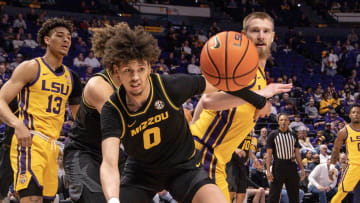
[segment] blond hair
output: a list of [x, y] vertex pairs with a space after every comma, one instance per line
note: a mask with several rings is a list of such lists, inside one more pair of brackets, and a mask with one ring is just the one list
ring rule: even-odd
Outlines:
[[267, 13], [265, 12], [252, 12], [243, 19], [243, 31], [247, 31], [248, 25], [249, 27], [249, 22], [254, 19], [258, 18], [263, 20], [265, 19], [269, 20], [272, 24], [273, 30], [274, 28], [274, 21], [272, 17]]

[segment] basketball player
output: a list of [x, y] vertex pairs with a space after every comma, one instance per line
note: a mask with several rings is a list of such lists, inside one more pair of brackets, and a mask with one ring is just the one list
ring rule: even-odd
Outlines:
[[[6, 125], [5, 127], [5, 131], [3, 139], [0, 140], [0, 193], [0, 203], [7, 197], [9, 190], [10, 185], [13, 183], [13, 172], [11, 168], [10, 159], [10, 152], [11, 140], [14, 133], [14, 129]], [[12, 112], [16, 115], [18, 115], [18, 108], [17, 101], [18, 100], [14, 99], [9, 103], [9, 106]]]
[[[196, 149], [200, 150], [200, 156], [202, 165], [207, 172], [209, 176], [220, 188], [230, 203], [230, 199], [226, 177], [226, 164], [231, 160], [232, 154], [254, 127], [256, 122], [257, 117], [261, 117], [269, 114], [269, 112], [256, 112], [256, 108], [250, 104], [234, 105], [238, 107], [222, 111], [207, 110], [213, 108], [220, 102], [215, 102], [216, 100], [221, 101], [225, 100], [233, 95], [217, 93], [205, 95], [201, 98], [195, 110], [193, 122], [190, 126], [191, 131], [194, 137]], [[256, 46], [259, 56], [259, 66], [255, 78], [249, 84], [248, 89], [256, 91], [263, 91], [267, 93], [266, 97], [270, 97], [281, 92], [271, 92], [265, 89], [266, 85], [265, 73], [264, 68], [267, 60], [271, 53], [270, 48], [274, 38], [274, 21], [267, 13], [261, 12], [253, 12], [244, 18], [243, 23], [243, 32]], [[281, 84], [270, 84], [269, 86], [276, 86]], [[267, 104], [269, 109], [271, 104], [268, 102]], [[236, 103], [234, 98], [234, 104]]]
[[[84, 88], [79, 110], [75, 121], [69, 133], [69, 139], [65, 146], [64, 155], [64, 165], [66, 173], [70, 181], [69, 191], [71, 199], [77, 202], [92, 203], [107, 202], [101, 188], [100, 177], [100, 166], [102, 158], [101, 151], [101, 139], [100, 116], [101, 108], [114, 91], [120, 87], [119, 71], [118, 67], [113, 65], [112, 61], [106, 61], [105, 65], [106, 69], [98, 73], [91, 77]], [[98, 50], [105, 42], [101, 40], [104, 35], [109, 37], [114, 35], [117, 28], [121, 29], [121, 26], [117, 25], [116, 26], [98, 30], [92, 37], [92, 49], [97, 56], [103, 56], [102, 49]], [[118, 158], [123, 157], [121, 153]], [[121, 159], [120, 164], [124, 161]]]
[[256, 149], [256, 145], [252, 141], [253, 137], [249, 134], [248, 134], [243, 141], [235, 151], [232, 155], [231, 161], [226, 165], [228, 166], [227, 181], [229, 185], [230, 196], [231, 200], [235, 197], [237, 203], [241, 203], [245, 200], [246, 192], [248, 186], [247, 181], [249, 171], [249, 167], [245, 164], [249, 161], [249, 157], [254, 161], [254, 167], [258, 167], [259, 163], [256, 157], [252, 151], [252, 147]]
[[[165, 189], [169, 191], [175, 199], [181, 202], [203, 202], [212, 203], [227, 202], [217, 186], [212, 184], [208, 176], [202, 168], [197, 166], [194, 143], [181, 105], [189, 98], [203, 92], [214, 92], [218, 90], [207, 83], [202, 76], [180, 74], [166, 75], [150, 74], [151, 70], [150, 64], [156, 61], [161, 53], [157, 45], [157, 41], [140, 26], [130, 29], [126, 23], [122, 23], [113, 36], [109, 38], [102, 34], [104, 41], [102, 60], [110, 62], [119, 69], [121, 86], [104, 105], [100, 115], [103, 139], [102, 144], [102, 150], [103, 158], [100, 170], [101, 183], [106, 199], [111, 203], [119, 202], [119, 194], [122, 203], [144, 203], [151, 202], [155, 193]], [[118, 158], [120, 139], [124, 145], [125, 150], [128, 155], [124, 171], [121, 177], [121, 185], [118, 167]], [[218, 107], [224, 107], [220, 102]]]
[[[12, 168], [14, 172], [14, 190], [19, 193], [21, 203], [32, 202], [48, 202], [55, 197], [58, 187], [57, 164], [57, 157], [59, 149], [56, 144], [56, 139], [59, 137], [64, 118], [66, 103], [68, 100], [74, 114], [76, 113], [81, 94], [81, 87], [79, 78], [73, 76], [65, 65], [62, 64], [63, 57], [67, 55], [71, 44], [71, 34], [72, 24], [62, 19], [54, 18], [48, 20], [43, 24], [38, 33], [38, 40], [40, 45], [46, 48], [45, 56], [22, 62], [14, 71], [8, 82], [4, 84], [0, 91], [0, 119], [15, 130], [15, 135], [12, 139], [10, 157]], [[8, 104], [18, 93], [18, 97], [19, 119], [11, 111]]]
[[[341, 181], [338, 187], [338, 190], [335, 196], [332, 198], [331, 203], [336, 203], [340, 202], [345, 198], [348, 193], [353, 191], [355, 187], [359, 184], [360, 178], [360, 173], [359, 175], [360, 167], [360, 108], [360, 104], [355, 104], [350, 107], [349, 113], [349, 117], [351, 121], [350, 124], [347, 125], [338, 132], [334, 145], [331, 157], [330, 171], [332, 175], [332, 177], [335, 172], [335, 165], [338, 159], [341, 146], [345, 143], [348, 155], [348, 166], [343, 170]], [[354, 191], [354, 198], [355, 202], [359, 200], [359, 193]]]

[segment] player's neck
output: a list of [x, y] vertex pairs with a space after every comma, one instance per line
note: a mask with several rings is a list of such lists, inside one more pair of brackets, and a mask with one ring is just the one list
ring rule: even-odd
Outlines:
[[55, 71], [58, 67], [61, 67], [63, 59], [63, 57], [59, 57], [54, 55], [47, 50], [45, 56], [44, 54], [43, 58], [48, 65]]
[[117, 88], [119, 88], [121, 86], [121, 82], [119, 76], [115, 74], [111, 73], [109, 74], [111, 79], [116, 87]]
[[259, 59], [259, 66], [263, 68], [265, 68], [266, 62], [268, 60], [264, 59]]
[[360, 123], [355, 123], [351, 122], [350, 124], [352, 128], [358, 131], [360, 131]]

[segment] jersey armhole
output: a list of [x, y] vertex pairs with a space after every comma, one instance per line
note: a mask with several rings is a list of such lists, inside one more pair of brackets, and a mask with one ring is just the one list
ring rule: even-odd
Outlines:
[[38, 80], [40, 76], [41, 68], [40, 69], [40, 64], [37, 58], [35, 58], [36, 63], [37, 61], [38, 67], [38, 72], [36, 77], [35, 80], [30, 83], [28, 83], [28, 86], [31, 86], [35, 84]]
[[163, 92], [165, 97], [171, 106], [173, 108], [178, 111], [179, 109], [180, 111], [180, 107], [177, 107], [171, 100], [166, 92], [166, 91], [163, 84], [159, 74], [156, 74], [157, 77], [161, 88]]
[[121, 139], [124, 137], [125, 133], [125, 129], [126, 125], [125, 127], [125, 122], [122, 114], [120, 110], [111, 100], [112, 99], [108, 99], [109, 103], [117, 110], [119, 115], [121, 119], [122, 127], [123, 125], [122, 132], [120, 138]]

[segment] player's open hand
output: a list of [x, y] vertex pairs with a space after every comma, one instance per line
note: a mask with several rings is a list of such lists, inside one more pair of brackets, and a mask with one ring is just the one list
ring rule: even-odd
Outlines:
[[270, 102], [266, 102], [265, 106], [261, 109], [256, 109], [254, 116], [254, 117], [255, 122], [258, 118], [262, 118], [270, 115], [271, 109], [272, 104]]
[[271, 83], [266, 87], [258, 91], [258, 95], [259, 94], [267, 98], [269, 98], [277, 94], [288, 92], [292, 89], [293, 86], [292, 83], [288, 84], [276, 83]]
[[14, 126], [15, 132], [16, 137], [18, 141], [18, 145], [22, 146], [23, 147], [30, 147], [32, 143], [31, 135], [27, 127], [20, 121], [15, 125], [17, 126]]

